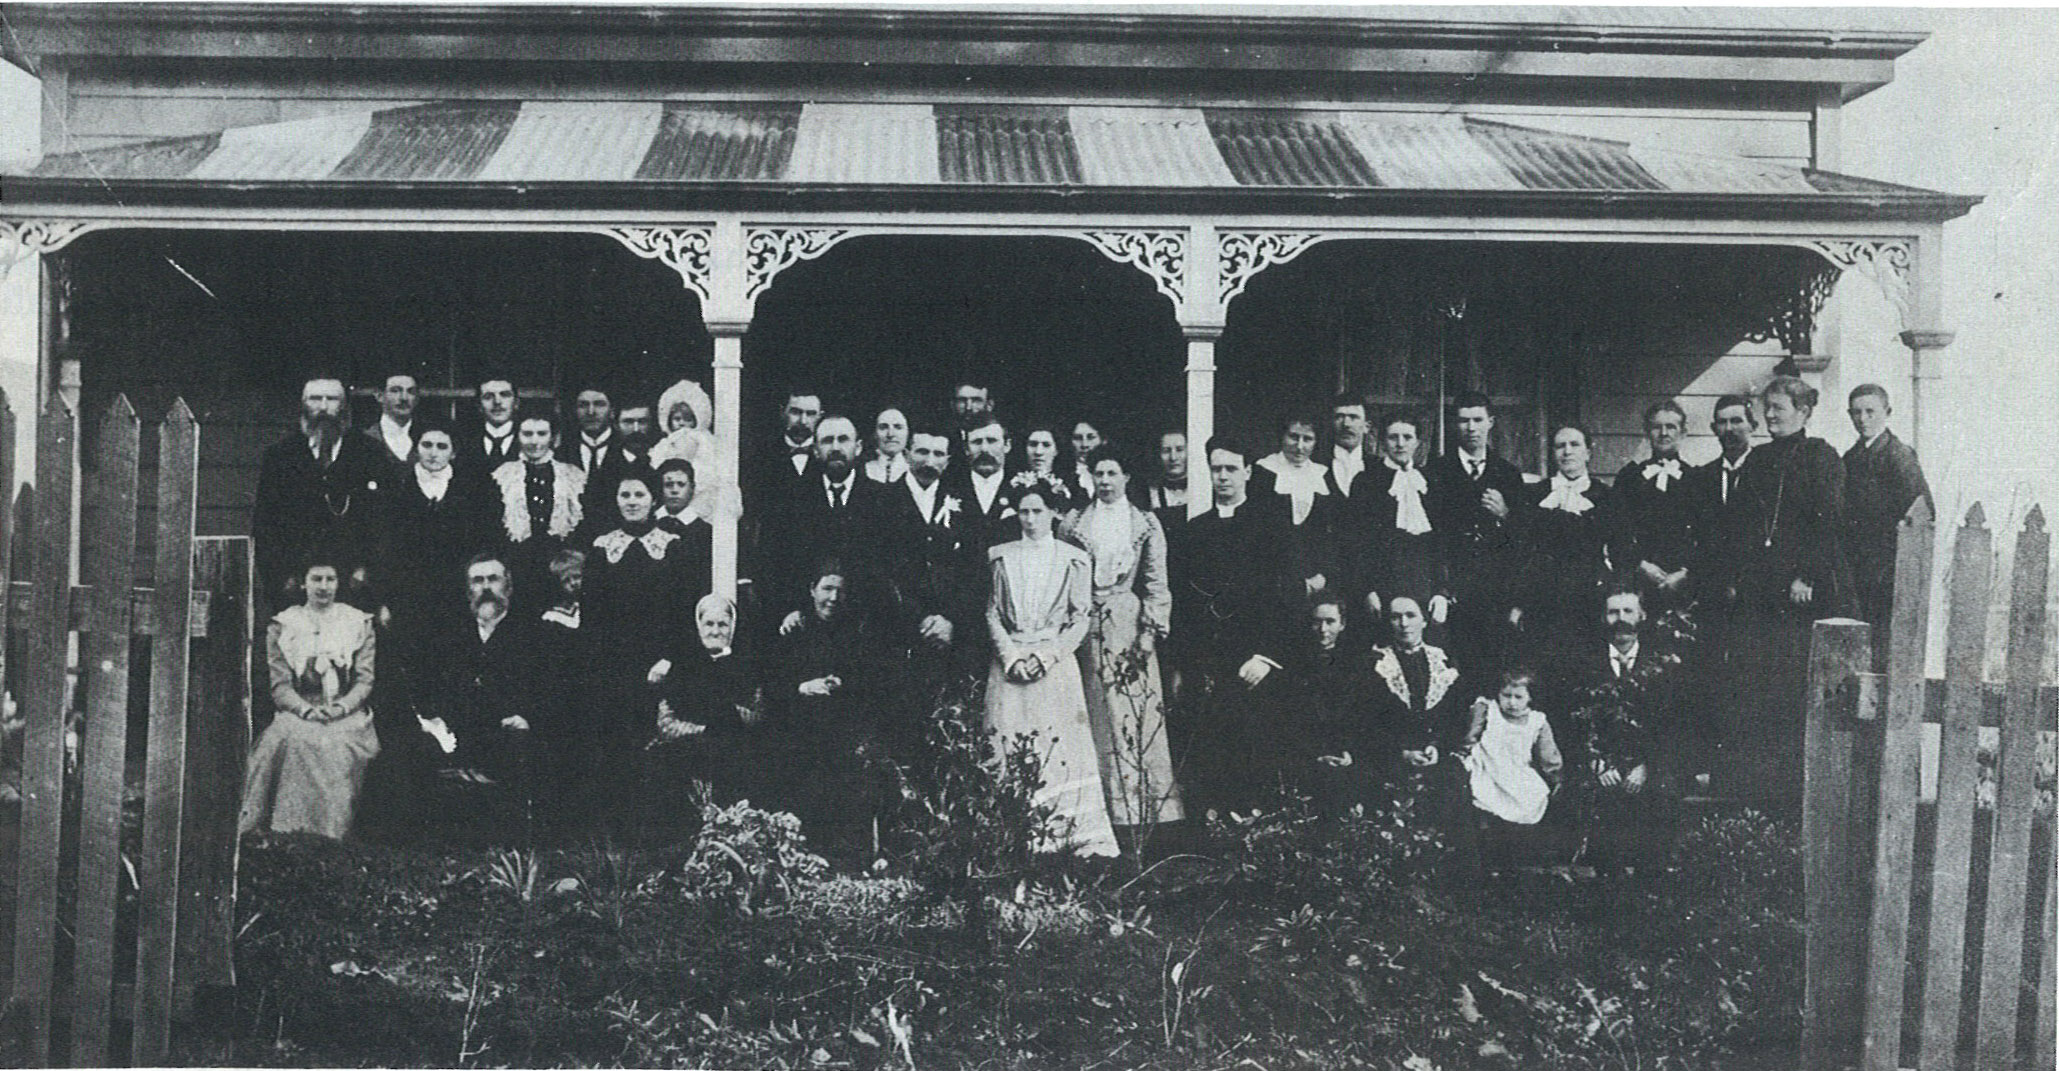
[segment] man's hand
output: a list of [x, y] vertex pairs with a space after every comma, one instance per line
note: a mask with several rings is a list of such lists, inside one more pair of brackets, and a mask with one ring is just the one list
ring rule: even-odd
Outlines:
[[1648, 779], [1648, 771], [1646, 765], [1640, 764], [1633, 768], [1624, 779], [1624, 786], [1627, 794], [1635, 795], [1641, 792]]
[[1654, 585], [1665, 586], [1667, 574], [1661, 567], [1650, 561], [1641, 561], [1638, 568], [1642, 576]]
[[1508, 617], [1508, 621], [1511, 627], [1520, 629], [1522, 625], [1523, 612], [1521, 607], [1513, 607], [1509, 610]]
[[1597, 778], [1597, 783], [1603, 788], [1613, 788], [1623, 783], [1624, 779], [1621, 772], [1611, 767], [1603, 766]]
[[1442, 624], [1446, 622], [1449, 612], [1451, 601], [1447, 596], [1440, 594], [1431, 597], [1429, 601], [1429, 610], [1430, 618], [1434, 623]]
[[432, 736], [442, 753], [447, 755], [455, 752], [458, 742], [457, 737], [448, 727], [443, 718], [418, 718], [418, 723], [424, 732]]
[[647, 672], [647, 683], [654, 685], [660, 684], [667, 679], [672, 668], [672, 662], [668, 659], [661, 659], [653, 664]]
[[1377, 618], [1382, 610], [1383, 603], [1378, 592], [1369, 590], [1365, 600], [1368, 611]]
[[799, 694], [816, 697], [826, 697], [832, 695], [841, 683], [835, 675], [827, 675], [801, 683], [798, 688]]
[[1798, 578], [1792, 582], [1790, 589], [1790, 599], [1796, 606], [1807, 606], [1813, 601], [1813, 587], [1805, 581]]
[[1326, 578], [1323, 574], [1317, 573], [1305, 579], [1306, 594], [1311, 595], [1323, 591], [1327, 582]]
[[379, 629], [383, 631], [391, 628], [393, 617], [390, 607], [382, 605], [379, 609], [376, 616]]
[[1679, 589], [1684, 583], [1688, 575], [1688, 570], [1684, 567], [1674, 572], [1666, 575], [1659, 581], [1659, 586], [1662, 590], [1671, 591]]
[[920, 638], [936, 647], [948, 647], [952, 641], [954, 629], [952, 623], [942, 615], [932, 614], [922, 619], [919, 628]]
[[1338, 755], [1317, 755], [1317, 761], [1322, 764], [1340, 768], [1347, 768], [1353, 765], [1353, 758], [1347, 749]]
[[1499, 519], [1505, 519], [1509, 513], [1509, 508], [1503, 495], [1498, 489], [1488, 488], [1482, 492], [1480, 500], [1482, 507]]
[[1421, 749], [1405, 749], [1402, 754], [1405, 761], [1418, 768], [1424, 768], [1436, 765], [1439, 760], [1437, 748], [1433, 744]]
[[510, 715], [500, 720], [501, 728], [519, 731], [527, 731], [530, 727], [526, 719], [518, 715]]
[[1274, 668], [1269, 662], [1260, 656], [1254, 655], [1242, 664], [1238, 672], [1239, 679], [1249, 687], [1255, 687], [1265, 680]]

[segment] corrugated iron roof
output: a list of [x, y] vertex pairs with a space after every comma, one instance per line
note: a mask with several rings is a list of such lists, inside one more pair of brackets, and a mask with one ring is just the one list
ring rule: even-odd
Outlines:
[[1925, 191], [1750, 159], [1690, 154], [1464, 116], [1347, 110], [1209, 109], [895, 103], [462, 101], [398, 107], [47, 157], [33, 176], [88, 181], [206, 181], [238, 184], [391, 182], [504, 184], [531, 187], [565, 182], [750, 183], [792, 186], [980, 186], [1085, 189], [1209, 189], [1268, 188], [1635, 193], [1759, 196], [1828, 194], [1935, 199]]
[[659, 128], [634, 176], [638, 181], [670, 182], [741, 181], [778, 181], [786, 172], [793, 152], [801, 109], [798, 104], [720, 106], [667, 102]]
[[948, 183], [1074, 185], [1082, 183], [1082, 171], [1065, 110], [1058, 108], [1013, 108], [1001, 110], [970, 106], [937, 109], [939, 178]]

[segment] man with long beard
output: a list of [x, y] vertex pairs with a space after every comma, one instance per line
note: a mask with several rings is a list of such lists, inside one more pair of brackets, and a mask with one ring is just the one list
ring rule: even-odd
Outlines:
[[301, 413], [295, 429], [263, 453], [252, 520], [259, 585], [271, 613], [296, 600], [285, 588], [304, 557], [317, 546], [336, 553], [347, 571], [339, 599], [371, 612], [378, 607], [364, 604], [364, 593], [382, 530], [380, 482], [389, 469], [370, 438], [351, 434], [346, 389], [339, 378], [319, 375], [305, 380], [301, 392]]

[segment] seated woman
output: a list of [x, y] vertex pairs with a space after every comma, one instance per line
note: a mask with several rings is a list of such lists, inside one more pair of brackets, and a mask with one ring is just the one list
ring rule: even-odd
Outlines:
[[690, 631], [679, 593], [691, 589], [684, 555], [678, 552], [682, 538], [670, 529], [653, 524], [654, 477], [641, 468], [626, 470], [618, 477], [615, 499], [620, 525], [595, 539], [585, 559], [580, 628], [587, 653], [587, 730], [597, 739], [601, 780], [634, 771], [633, 757], [648, 739], [657, 700], [652, 686], [661, 675], [654, 671]]
[[986, 697], [987, 726], [997, 753], [1005, 757], [1019, 736], [1031, 735], [1033, 750], [1042, 757], [1042, 788], [1036, 802], [1053, 807], [1059, 828], [1045, 831], [1042, 849], [1069, 849], [1081, 855], [1116, 855], [1119, 851], [1111, 823], [1076, 653], [1092, 627], [1093, 564], [1087, 553], [1052, 536], [1052, 502], [1060, 496], [1052, 477], [1038, 476], [1012, 496], [1023, 538], [989, 550], [993, 581], [986, 617], [996, 653], [989, 673]]
[[375, 637], [372, 615], [336, 600], [341, 575], [335, 561], [316, 555], [301, 572], [305, 602], [277, 613], [267, 628], [266, 645], [275, 718], [252, 748], [238, 823], [239, 834], [257, 830], [282, 833], [308, 832], [339, 839], [349, 834], [366, 768], [380, 747], [368, 701], [374, 685]]
[[693, 824], [692, 782], [708, 782], [718, 804], [751, 797], [754, 764], [745, 749], [747, 730], [759, 722], [761, 708], [755, 675], [747, 659], [734, 649], [738, 615], [734, 601], [721, 594], [712, 593], [700, 599], [695, 608], [696, 637], [669, 661], [657, 708], [653, 734], [646, 748], [650, 773], [649, 824], [661, 829], [685, 829]]
[[1316, 595], [1309, 604], [1307, 641], [1293, 681], [1293, 721], [1286, 734], [1288, 755], [1281, 765], [1288, 781], [1313, 797], [1321, 813], [1340, 816], [1354, 805], [1372, 803], [1371, 786], [1380, 763], [1374, 731], [1373, 694], [1378, 685], [1371, 653], [1364, 643], [1347, 640], [1347, 597], [1333, 592]]
[[845, 564], [832, 556], [811, 569], [807, 591], [809, 608], [795, 627], [778, 638], [768, 675], [766, 696], [777, 738], [766, 741], [766, 771], [777, 776], [778, 791], [767, 796], [766, 807], [795, 812], [811, 840], [821, 845], [842, 845], [868, 826], [873, 815], [873, 797], [863, 761], [878, 727], [882, 690], [890, 674], [886, 649], [862, 617], [848, 605]]

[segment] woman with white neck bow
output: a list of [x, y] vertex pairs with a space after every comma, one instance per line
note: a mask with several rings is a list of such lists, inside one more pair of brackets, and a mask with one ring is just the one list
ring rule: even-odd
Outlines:
[[1616, 521], [1616, 503], [1612, 489], [1593, 478], [1589, 470], [1591, 441], [1583, 427], [1561, 424], [1551, 435], [1553, 475], [1532, 488], [1536, 498], [1528, 541], [1534, 556], [1529, 603], [1533, 614], [1526, 614], [1525, 627], [1535, 638], [1577, 643], [1576, 637], [1592, 637], [1600, 628], [1600, 592], [1611, 572], [1610, 547]]
[[1345, 501], [1327, 466], [1313, 460], [1319, 423], [1312, 414], [1294, 413], [1281, 423], [1281, 450], [1257, 460], [1248, 492], [1255, 498], [1274, 493], [1284, 500], [1292, 525], [1293, 540], [1289, 549], [1297, 576], [1303, 577], [1309, 595], [1323, 591], [1341, 573], [1337, 563], [1337, 516]]

